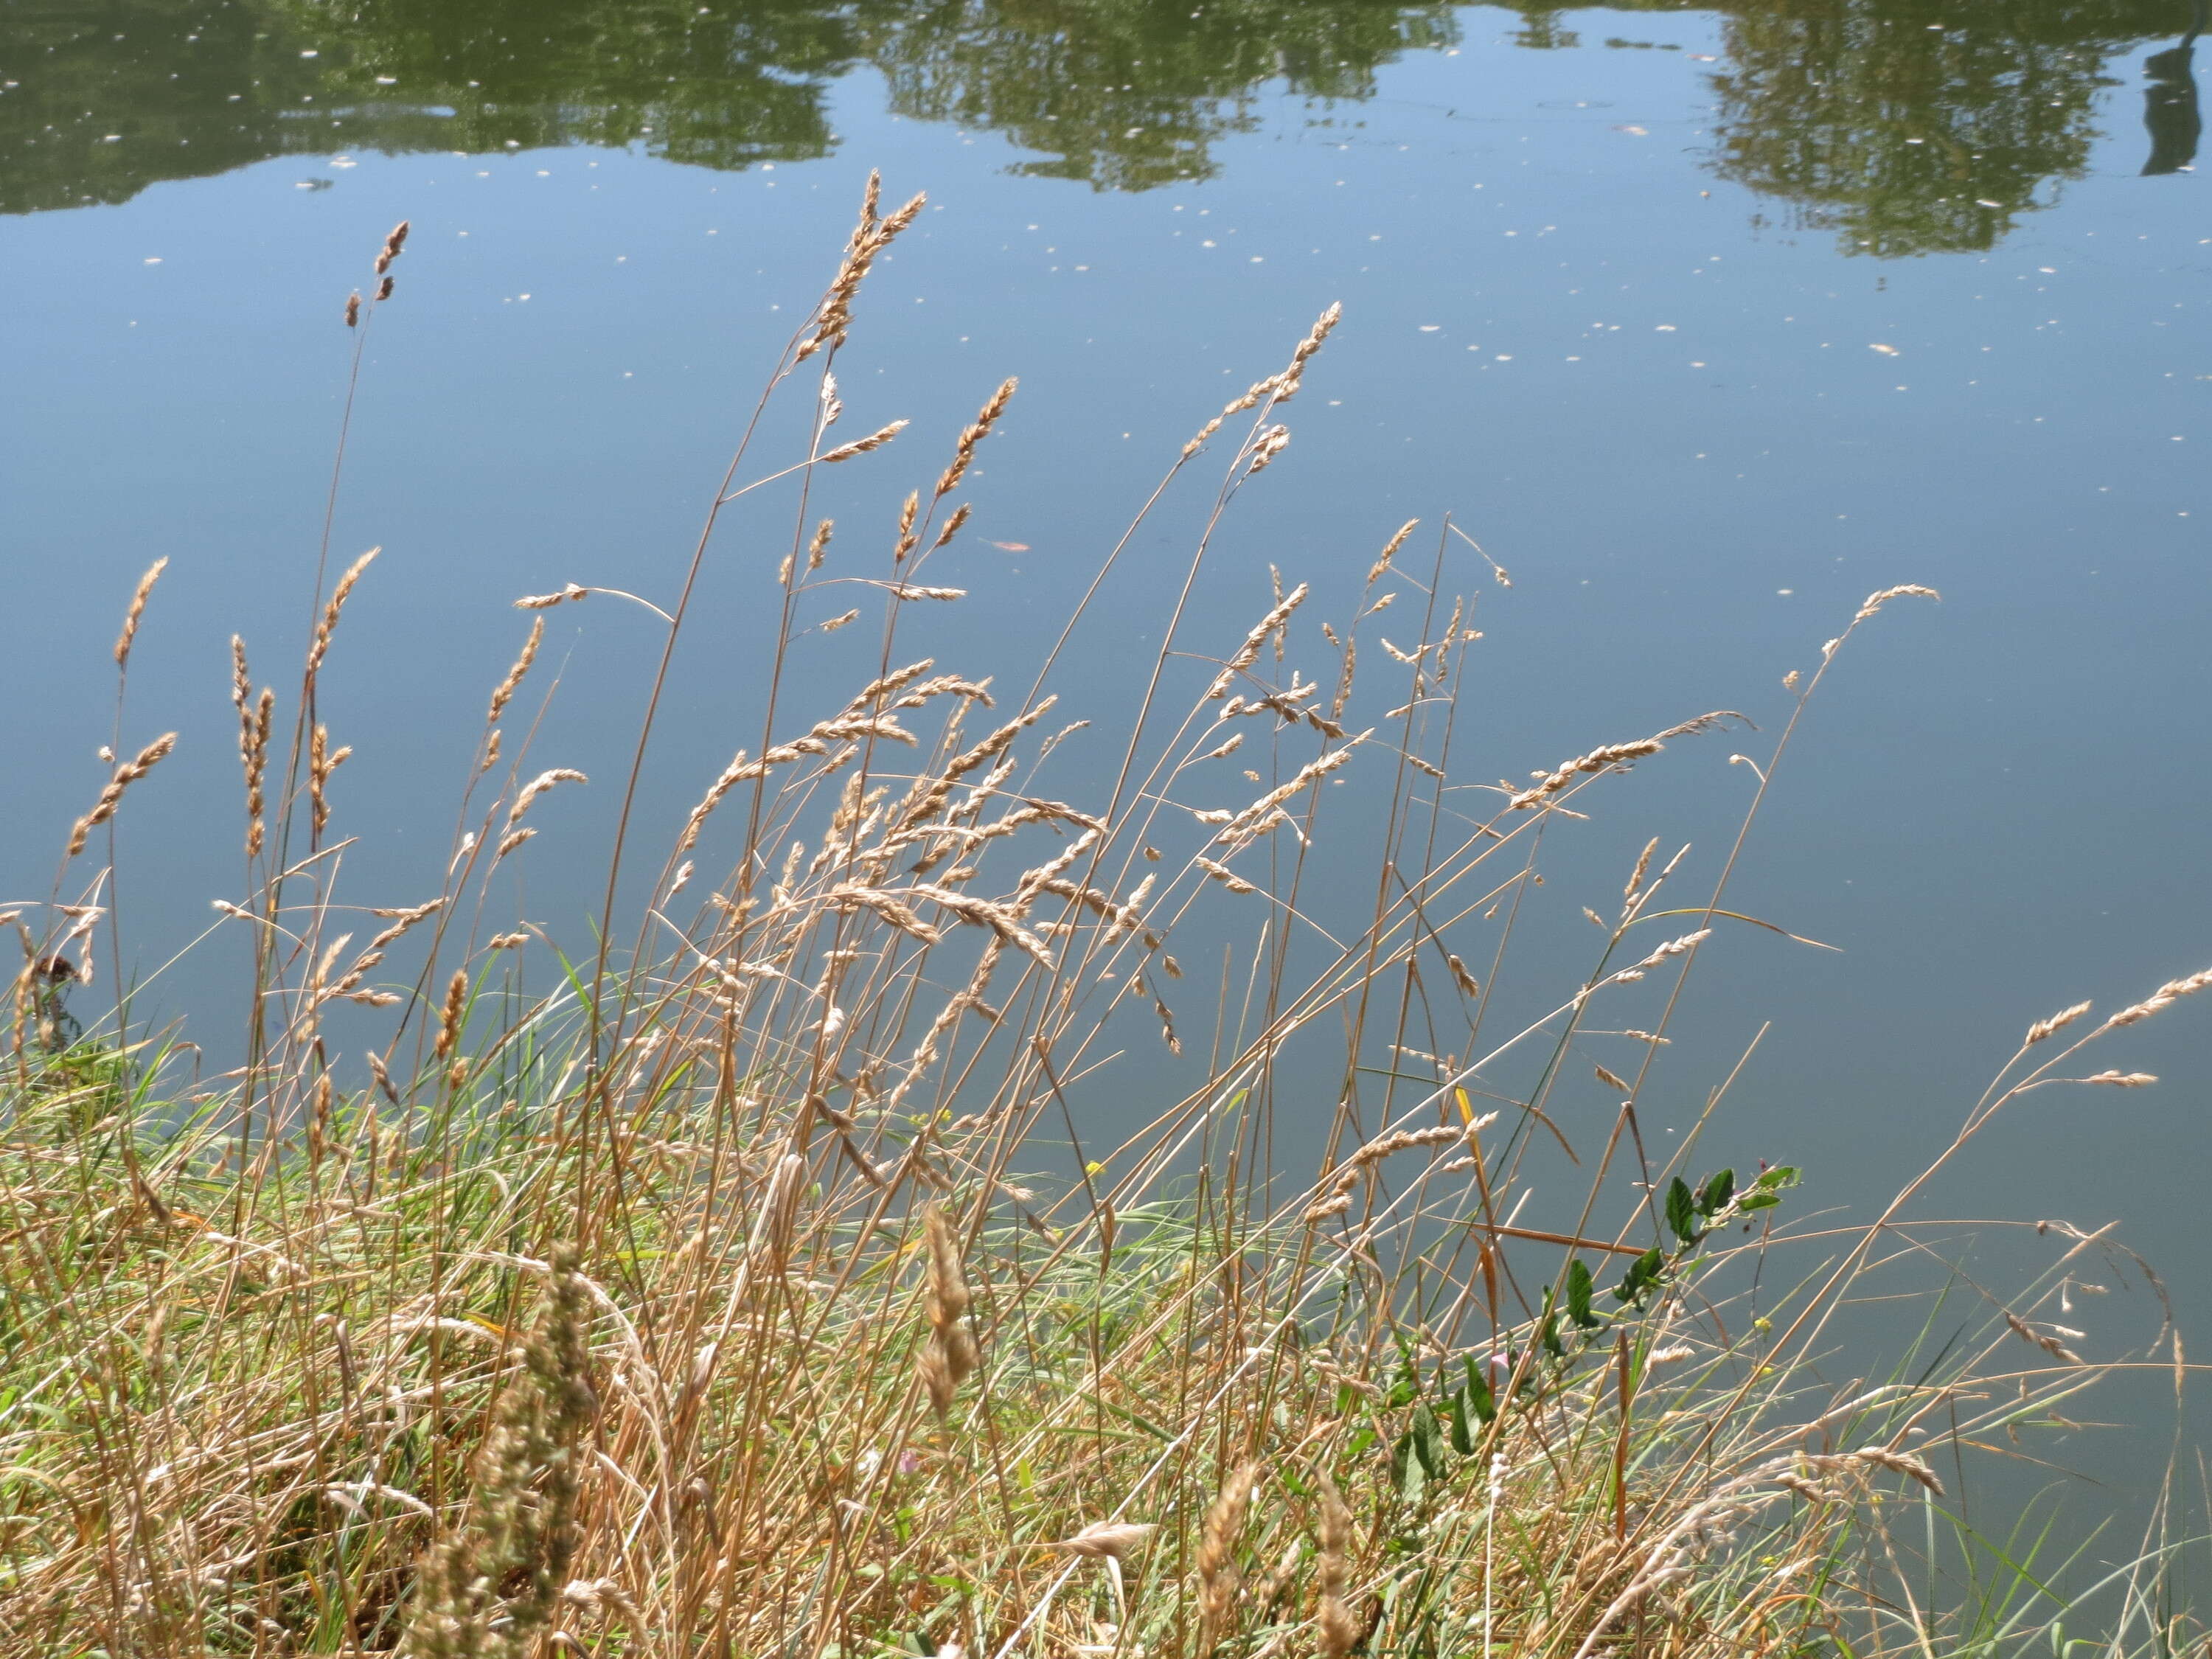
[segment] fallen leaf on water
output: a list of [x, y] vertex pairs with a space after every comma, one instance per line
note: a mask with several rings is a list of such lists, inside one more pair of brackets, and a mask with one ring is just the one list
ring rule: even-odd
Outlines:
[[1012, 552], [1025, 552], [1030, 550], [1030, 544], [1011, 541], [994, 541], [990, 544], [1002, 550]]
[[1648, 136], [1648, 129], [1639, 125], [1615, 125], [1612, 130], [1633, 136]]
[[1900, 355], [1898, 348], [1884, 343], [1875, 343], [1869, 345], [1869, 349], [1887, 356], [1894, 356]]

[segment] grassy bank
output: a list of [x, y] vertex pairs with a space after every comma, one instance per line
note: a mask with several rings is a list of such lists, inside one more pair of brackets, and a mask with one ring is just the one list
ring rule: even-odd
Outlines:
[[[1385, 526], [1346, 581], [1282, 590], [1242, 638], [1200, 638], [1183, 610], [1223, 518], [1281, 459], [1334, 313], [1178, 452], [1160, 486], [1211, 503], [1133, 686], [1103, 708], [1055, 690], [1056, 647], [1014, 684], [967, 677], [906, 647], [916, 610], [961, 602], [928, 567], [965, 526], [968, 473], [1013, 396], [1010, 381], [927, 461], [888, 538], [830, 522], [842, 468], [909, 465], [921, 434], [849, 430], [834, 380], [872, 264], [914, 216], [869, 200], [837, 273], [763, 393], [809, 412], [797, 455], [738, 446], [685, 571], [649, 598], [665, 623], [629, 777], [589, 779], [529, 752], [547, 613], [629, 599], [571, 585], [523, 598], [512, 665], [485, 665], [486, 713], [441, 888], [365, 898], [337, 889], [336, 743], [319, 681], [371, 562], [318, 564], [315, 624], [281, 694], [235, 647], [244, 898], [218, 906], [248, 949], [235, 1066], [206, 1079], [178, 1033], [133, 1024], [101, 850], [171, 743], [143, 740], [73, 825], [51, 903], [23, 907], [0, 1142], [0, 1652], [28, 1654], [1237, 1655], [1964, 1654], [2051, 1638], [2067, 1597], [2016, 1540], [1967, 1524], [1957, 1493], [1984, 1458], [2035, 1455], [2110, 1364], [2051, 1316], [2109, 1241], [2069, 1235], [2016, 1290], [1936, 1274], [1924, 1297], [1882, 1302], [1881, 1382], [1834, 1353], [1896, 1259], [1932, 1250], [1904, 1193], [1863, 1225], [1795, 1218], [1796, 1178], [1690, 1133], [1658, 1146], [1638, 1114], [1699, 961], [1741, 917], [1727, 887], [1804, 709], [1886, 606], [1933, 598], [1915, 586], [1876, 592], [1790, 682], [1791, 717], [1761, 743], [1753, 805], [1703, 865], [1651, 842], [1591, 929], [1589, 970], [1540, 999], [1499, 993], [1542, 840], [1629, 800], [1620, 774], [1739, 722], [1715, 710], [1499, 785], [1458, 776], [1476, 592], [1507, 578], [1450, 523]], [[503, 879], [555, 789], [638, 790], [702, 570], [742, 558], [782, 621], [741, 751], [699, 758], [696, 805], [666, 823], [629, 807], [573, 929], [520, 921]], [[2103, 1018], [2081, 1006], [2038, 1022], [1962, 1118], [1946, 1164], [2026, 1089], [2149, 1082], [2082, 1053], [2212, 981], [2198, 975]], [[881, 641], [875, 675], [835, 707], [786, 707], [823, 583], [854, 581]], [[2172, 1597], [2162, 1534], [2099, 1589], [2111, 1643], [2148, 1650], [2197, 1639]], [[768, 554], [720, 521], [763, 499], [788, 506], [784, 541]], [[1571, 1076], [1617, 1101], [1595, 1137], [1552, 1109]], [[1114, 1080], [1136, 1042], [1170, 1086], [1133, 1113]], [[158, 565], [130, 602], [115, 667], [158, 617]], [[1089, 762], [1073, 800], [1044, 768], [1079, 721]], [[1322, 1155], [1293, 1170], [1273, 1154], [1291, 1123]], [[374, 287], [344, 313], [363, 338], [386, 301]], [[404, 258], [404, 227], [377, 254], [376, 283]]]

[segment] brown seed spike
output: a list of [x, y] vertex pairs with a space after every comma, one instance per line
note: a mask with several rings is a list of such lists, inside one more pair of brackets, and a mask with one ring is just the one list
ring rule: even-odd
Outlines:
[[388, 300], [393, 293], [396, 280], [387, 274], [381, 279], [374, 298], [380, 303]]
[[349, 329], [357, 327], [362, 297], [357, 289], [350, 294], [344, 307], [344, 324]]
[[355, 561], [341, 576], [315, 629], [306, 664], [306, 676], [312, 683], [326, 655], [331, 639], [347, 600], [366, 568], [380, 551], [380, 547], [373, 547]]
[[1157, 1530], [1157, 1523], [1104, 1522], [1091, 1524], [1067, 1539], [1049, 1541], [1043, 1547], [1085, 1559], [1110, 1559], [1117, 1562], [1142, 1544]]
[[908, 423], [904, 418], [891, 422], [871, 434], [830, 451], [819, 458], [823, 464], [834, 464], [876, 449], [890, 442]]
[[1393, 536], [1378, 556], [1368, 574], [1367, 581], [1370, 586], [1380, 579], [1389, 569], [1393, 560], [1420, 521], [1417, 519], [1407, 520]]
[[271, 732], [275, 697], [272, 688], [263, 688], [255, 710], [251, 745], [246, 762], [249, 823], [246, 850], [249, 857], [259, 853], [265, 836], [264, 782]]
[[68, 855], [72, 858], [82, 852], [90, 830], [112, 819], [127, 787], [144, 776], [173, 750], [178, 734], [170, 732], [143, 749], [134, 759], [118, 767], [88, 814], [75, 822], [68, 847]]
[[976, 447], [989, 434], [1003, 413], [1018, 386], [1018, 380], [1011, 378], [1002, 383], [978, 414], [976, 420], [963, 431], [957, 444], [954, 459], [935, 486], [933, 499], [941, 499], [955, 489], [970, 467]]
[[465, 1011], [468, 990], [468, 975], [465, 969], [455, 971], [449, 982], [441, 1012], [440, 1027], [434, 1046], [434, 1053], [441, 1060], [451, 1054], [458, 1039]]
[[534, 661], [544, 635], [543, 616], [533, 618], [532, 629], [518, 657], [500, 684], [496, 687], [490, 701], [487, 725], [496, 723]]
[[1350, 1579], [1349, 1553], [1352, 1520], [1335, 1482], [1323, 1473], [1319, 1477], [1320, 1509], [1318, 1531], [1319, 1556], [1316, 1577], [1316, 1622], [1319, 1659], [1346, 1659], [1358, 1638], [1358, 1623], [1345, 1599]]
[[1197, 1562], [1200, 1583], [1200, 1633], [1197, 1651], [1208, 1654], [1217, 1646], [1228, 1626], [1243, 1579], [1236, 1560], [1236, 1551], [1259, 1469], [1257, 1463], [1247, 1462], [1231, 1474], [1207, 1513], [1203, 1524]]
[[932, 1204], [923, 1212], [927, 1252], [927, 1314], [932, 1328], [919, 1367], [927, 1390], [940, 1419], [948, 1413], [959, 1387], [981, 1360], [977, 1343], [966, 1317], [972, 1298], [963, 1272], [960, 1242], [942, 1205]]
[[168, 558], [165, 556], [157, 559], [141, 577], [127, 611], [121, 631], [113, 647], [113, 655], [119, 670], [125, 667], [135, 637], [154, 586], [168, 562]]
[[2023, 1046], [2032, 1046], [2045, 1040], [2073, 1023], [2088, 1012], [2093, 1005], [2085, 1000], [2036, 1023], [2030, 1027], [2024, 1040]]

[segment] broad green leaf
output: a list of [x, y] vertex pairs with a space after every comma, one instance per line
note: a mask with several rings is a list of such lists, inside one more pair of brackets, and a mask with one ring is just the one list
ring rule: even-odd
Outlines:
[[1449, 1461], [1443, 1429], [1431, 1407], [1425, 1401], [1415, 1408], [1411, 1431], [1415, 1451], [1426, 1474], [1432, 1479], [1440, 1479], [1448, 1472]]
[[1490, 1382], [1471, 1352], [1463, 1358], [1468, 1381], [1464, 1394], [1468, 1407], [1480, 1421], [1486, 1425], [1493, 1420], [1496, 1412], [1495, 1401]]
[[1569, 1315], [1577, 1327], [1585, 1330], [1597, 1328], [1601, 1322], [1592, 1311], [1593, 1281], [1588, 1266], [1578, 1257], [1570, 1263], [1566, 1277], [1566, 1293]]
[[1696, 1243], [1700, 1235], [1693, 1197], [1686, 1184], [1678, 1177], [1670, 1182], [1666, 1204], [1666, 1211], [1668, 1226], [1685, 1245]]
[[1635, 1302], [1660, 1284], [1664, 1257], [1656, 1247], [1646, 1251], [1632, 1265], [1620, 1284], [1614, 1288], [1613, 1293], [1617, 1301]]
[[1404, 1501], [1409, 1504], [1419, 1502], [1425, 1488], [1427, 1473], [1422, 1457], [1418, 1454], [1414, 1435], [1410, 1431], [1400, 1437], [1394, 1445], [1392, 1455], [1393, 1480]]
[[1452, 1392], [1447, 1398], [1450, 1441], [1454, 1450], [1463, 1455], [1472, 1455], [1476, 1447], [1468, 1418], [1468, 1389], [1464, 1389]]

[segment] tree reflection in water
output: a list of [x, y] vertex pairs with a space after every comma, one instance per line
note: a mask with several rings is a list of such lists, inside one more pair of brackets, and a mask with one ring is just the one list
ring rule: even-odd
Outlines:
[[[1284, 91], [1322, 105], [1366, 99], [1390, 61], [1454, 43], [1483, 11], [1379, 0], [7, 0], [1, 14], [0, 212], [124, 201], [154, 181], [216, 173], [272, 155], [359, 149], [488, 151], [572, 143], [640, 146], [677, 161], [726, 169], [823, 155], [834, 148], [829, 88], [857, 69], [873, 70], [899, 113], [999, 132], [1030, 155], [1015, 170], [1132, 191], [1212, 174], [1223, 137], [1254, 127], [1261, 95]], [[1519, 44], [1537, 48], [1575, 44], [1594, 16], [1717, 11], [1727, 60], [1711, 76], [1720, 107], [1708, 163], [1717, 174], [1787, 203], [1791, 223], [1836, 232], [1846, 250], [1883, 256], [1987, 248], [2087, 165], [2097, 92], [2111, 86], [2114, 59], [2142, 42], [2181, 39], [2144, 61], [2149, 175], [2190, 167], [2202, 131], [2191, 61], [2206, 0], [1632, 0], [1595, 14], [1522, 0]]]
[[2151, 152], [2142, 170], [2143, 177], [2188, 171], [2194, 161], [2203, 127], [2192, 64], [2194, 41], [2206, 27], [2208, 11], [2212, 11], [2212, 0], [2198, 0], [2191, 28], [2177, 46], [2152, 55], [2145, 62], [2145, 125], [2151, 137]]

